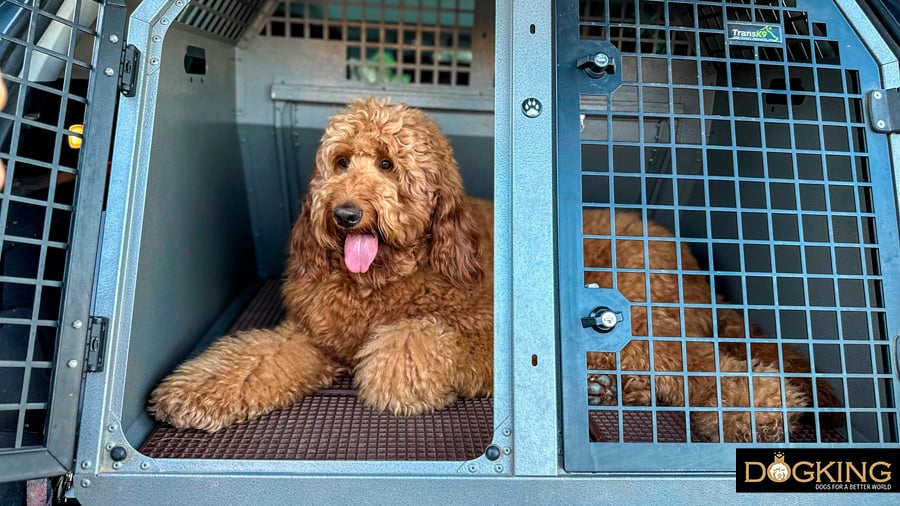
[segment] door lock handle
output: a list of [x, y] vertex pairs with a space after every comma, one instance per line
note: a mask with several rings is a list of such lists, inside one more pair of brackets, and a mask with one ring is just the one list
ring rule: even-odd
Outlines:
[[615, 74], [615, 61], [602, 51], [594, 54], [587, 55], [579, 59], [576, 64], [576, 68], [581, 69], [590, 77], [595, 79], [599, 79], [611, 74]]

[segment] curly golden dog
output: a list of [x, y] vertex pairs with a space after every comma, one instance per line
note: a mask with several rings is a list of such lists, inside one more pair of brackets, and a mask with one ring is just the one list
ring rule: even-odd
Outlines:
[[325, 129], [301, 214], [293, 229], [283, 296], [287, 318], [276, 329], [248, 331], [220, 339], [200, 356], [181, 365], [154, 390], [150, 403], [156, 417], [178, 427], [191, 427], [213, 431], [287, 405], [330, 384], [342, 372], [352, 370], [360, 400], [376, 409], [407, 415], [443, 408], [458, 397], [489, 396], [493, 387], [492, 248], [493, 217], [491, 203], [466, 197], [451, 146], [435, 122], [417, 109], [381, 104], [370, 99], [334, 116]]
[[[293, 229], [283, 297], [288, 316], [276, 329], [248, 331], [222, 338], [202, 354], [178, 367], [151, 395], [150, 408], [157, 418], [173, 425], [213, 431], [287, 405], [332, 383], [339, 374], [351, 370], [361, 400], [372, 408], [406, 416], [442, 408], [458, 398], [491, 395], [493, 371], [492, 324], [493, 220], [491, 203], [466, 197], [450, 144], [436, 123], [418, 109], [360, 100], [332, 118], [325, 131], [299, 219]], [[717, 362], [711, 344], [688, 343], [688, 371], [747, 371], [747, 356], [741, 344], [723, 345]], [[778, 441], [798, 420], [776, 411], [756, 413], [757, 439]], [[654, 341], [655, 371], [685, 371], [680, 341]], [[653, 405], [648, 375], [621, 376], [623, 404]], [[718, 406], [715, 378], [690, 376], [688, 406]], [[751, 405], [746, 375], [723, 378], [721, 405], [729, 407]], [[780, 407], [782, 394], [778, 377], [754, 377], [754, 404], [758, 407]], [[658, 376], [655, 392], [659, 403], [685, 406], [683, 376]], [[621, 351], [621, 371], [649, 371], [648, 342], [636, 340]], [[748, 441], [751, 437], [749, 413], [729, 411], [723, 416], [725, 440]], [[682, 336], [678, 309], [664, 308], [652, 317], [654, 336]], [[753, 372], [778, 372], [778, 346], [753, 346]], [[790, 406], [809, 406], [812, 386], [808, 380], [787, 381], [783, 400]], [[651, 301], [678, 300], [678, 282], [651, 274]], [[644, 275], [620, 277], [617, 288], [634, 302], [646, 301]], [[709, 303], [710, 286], [704, 278], [684, 279], [685, 300]], [[643, 241], [617, 241], [617, 257], [644, 267]], [[691, 418], [699, 433], [718, 440], [717, 412], [702, 411]], [[649, 261], [652, 268], [677, 269], [674, 243], [656, 243], [662, 250]], [[745, 329], [739, 312], [720, 312], [720, 335], [740, 336]], [[585, 233], [609, 233], [609, 212], [597, 211], [585, 214]], [[713, 336], [711, 313], [687, 323], [686, 336]], [[644, 225], [634, 214], [617, 213], [616, 234], [625, 235]], [[585, 255], [600, 264], [611, 262], [610, 240], [586, 248]], [[616, 370], [615, 354], [592, 354], [589, 368]], [[786, 370], [809, 371], [804, 359], [784, 351]], [[647, 335], [647, 315], [633, 310], [635, 335]], [[696, 262], [685, 248], [680, 256], [684, 269], [697, 270]], [[650, 234], [671, 236], [664, 228], [648, 223]], [[602, 286], [612, 286], [610, 279], [598, 279]]]

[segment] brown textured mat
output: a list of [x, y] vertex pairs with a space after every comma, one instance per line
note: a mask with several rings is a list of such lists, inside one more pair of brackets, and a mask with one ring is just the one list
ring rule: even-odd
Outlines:
[[[590, 441], [595, 442], [619, 442], [619, 425], [618, 412], [614, 410], [589, 410], [589, 423]], [[648, 410], [625, 410], [622, 417], [624, 429], [623, 434], [623, 442], [653, 442], [652, 421], [652, 412]], [[663, 443], [686, 443], [686, 426], [684, 413], [675, 411], [658, 411], [657, 416], [657, 441]], [[836, 431], [829, 429], [822, 429], [821, 437], [817, 442], [815, 427], [803, 424], [791, 433], [791, 443], [846, 442], [846, 438]], [[691, 442], [708, 442], [706, 438], [697, 434], [691, 430]]]
[[[330, 388], [308, 397], [293, 405], [273, 412], [251, 421], [229, 427], [215, 433], [175, 428], [165, 424], [158, 424], [139, 450], [146, 455], [157, 458], [300, 460], [468, 460], [480, 456], [491, 440], [493, 429], [493, 404], [490, 398], [464, 399], [438, 412], [411, 417], [399, 417], [374, 411], [359, 403], [349, 377], [341, 377]], [[283, 316], [280, 294], [280, 280], [267, 280], [227, 332], [274, 326]]]

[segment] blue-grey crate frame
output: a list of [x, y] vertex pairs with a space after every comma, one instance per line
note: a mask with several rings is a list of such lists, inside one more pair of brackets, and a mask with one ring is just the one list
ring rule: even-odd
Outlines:
[[[46, 261], [46, 250], [53, 242], [48, 240], [50, 209], [59, 209], [72, 212], [68, 244], [62, 244], [67, 250], [60, 314], [57, 319], [47, 322], [36, 320], [39, 292], [35, 300], [35, 314], [25, 322], [31, 324], [28, 357], [32, 357], [35, 334], [34, 325], [40, 323], [57, 328], [56, 345], [52, 362], [45, 364], [33, 363], [30, 358], [25, 362], [26, 376], [23, 382], [23, 400], [27, 396], [28, 385], [27, 370], [32, 367], [49, 367], [53, 370], [48, 402], [35, 404], [23, 401], [21, 405], [16, 447], [0, 449], [0, 462], [3, 466], [0, 481], [11, 481], [59, 475], [72, 471], [81, 387], [96, 257], [115, 103], [118, 92], [117, 79], [126, 14], [124, 1], [109, 0], [99, 9], [97, 30], [40, 10], [27, 2], [12, 2], [31, 11], [31, 28], [25, 46], [23, 76], [28, 76], [33, 51], [38, 51], [65, 60], [64, 82], [52, 164], [48, 166], [54, 180], [61, 168], [58, 164], [61, 147], [67, 135], [79, 136], [64, 127], [67, 99], [87, 101], [84, 123], [85, 136], [78, 161], [75, 198], [71, 206], [52, 203], [55, 184], [50, 184], [43, 238], [34, 241], [42, 250], [37, 279], [33, 281], [37, 287], [54, 285], [40, 278]], [[38, 49], [32, 33], [39, 14], [71, 28], [66, 55]], [[17, 163], [36, 163], [29, 159], [16, 157], [20, 125], [27, 121], [21, 116], [25, 95], [19, 88], [18, 103], [13, 105], [15, 124], [9, 153], [0, 155], [8, 161], [7, 181], [3, 193], [1, 222], [5, 224], [9, 201], [17, 199], [10, 194]], [[42, 446], [21, 447], [23, 417], [26, 409], [49, 409]], [[75, 65], [91, 70], [86, 97], [69, 96], [69, 86]], [[92, 61], [83, 62], [74, 57], [75, 36], [80, 32], [95, 37]], [[25, 78], [6, 77], [16, 84], [51, 91]], [[82, 6], [81, 1], [75, 5], [74, 20], [78, 20]], [[113, 69], [113, 76], [95, 71], [98, 67]], [[100, 35], [116, 35], [116, 40], [101, 40]], [[22, 323], [16, 319], [3, 319], [3, 324]], [[7, 239], [4, 228], [0, 237]]]

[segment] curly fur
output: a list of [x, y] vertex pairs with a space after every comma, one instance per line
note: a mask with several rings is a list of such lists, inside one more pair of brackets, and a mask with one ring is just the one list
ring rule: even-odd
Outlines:
[[[213, 431], [286, 405], [330, 384], [342, 372], [352, 370], [360, 399], [373, 408], [406, 416], [441, 408], [461, 397], [483, 396], [492, 394], [492, 246], [492, 204], [466, 197], [450, 144], [435, 122], [416, 109], [371, 101], [358, 101], [332, 118], [325, 130], [300, 216], [293, 229], [283, 293], [287, 317], [277, 329], [246, 332], [221, 339], [200, 356], [178, 367], [151, 395], [150, 408], [157, 418], [178, 426]], [[748, 359], [753, 372], [778, 373], [779, 351], [787, 371], [809, 372], [808, 364], [798, 354], [771, 344], [753, 345], [750, 358], [742, 342], [720, 344], [718, 363], [713, 343], [687, 342], [687, 364], [682, 363], [682, 341], [656, 338], [682, 336], [679, 308], [655, 307], [651, 315], [655, 371], [745, 372], [721, 378], [721, 397], [714, 376], [690, 376], [686, 403], [683, 376], [658, 376], [653, 400], [648, 374], [623, 374], [621, 392], [623, 404], [716, 407], [750, 407]], [[707, 277], [684, 275], [682, 291], [675, 274], [650, 274], [648, 295], [643, 273], [619, 273], [616, 286], [630, 301], [712, 303]], [[813, 397], [810, 380], [788, 380], [783, 393], [777, 376], [753, 376], [753, 406], [777, 409], [783, 401], [790, 407], [808, 407]], [[355, 274], [345, 267], [344, 242], [349, 232], [373, 234], [379, 239], [377, 253], [367, 271]], [[684, 246], [679, 256], [674, 242], [651, 241], [649, 268], [699, 270], [696, 260]], [[800, 414], [775, 410], [756, 413], [757, 439], [775, 442], [796, 424]], [[666, 229], [620, 211], [615, 221], [618, 236], [634, 235], [672, 236]], [[649, 371], [648, 340], [637, 339], [621, 350], [621, 371]], [[752, 436], [749, 412], [730, 409], [723, 415], [725, 440], [748, 441]], [[714, 336], [711, 310], [685, 308], [684, 335], [692, 337]], [[643, 240], [617, 240], [617, 267], [645, 267]], [[586, 240], [584, 253], [587, 265], [612, 267], [610, 240]], [[738, 311], [719, 310], [719, 336], [743, 338], [745, 325]], [[690, 419], [698, 431], [714, 441], [719, 439], [718, 415], [713, 411], [698, 411]], [[589, 211], [584, 215], [585, 234], [610, 234], [609, 212]], [[362, 210], [360, 222], [349, 228], [338, 224], [333, 211], [348, 202]], [[651, 336], [646, 310], [637, 305], [632, 310], [634, 335]], [[616, 370], [615, 354], [592, 353], [588, 358], [588, 368]], [[835, 405], [836, 399], [825, 384], [818, 384], [819, 405]], [[595, 272], [589, 281], [612, 288], [612, 273]], [[393, 163], [388, 171], [379, 165], [384, 159]]]
[[[442, 408], [459, 397], [490, 396], [493, 384], [492, 275], [493, 212], [490, 203], [466, 197], [450, 144], [436, 123], [419, 110], [369, 100], [356, 102], [330, 120], [322, 139], [300, 216], [293, 229], [283, 293], [287, 317], [277, 329], [246, 332], [221, 339], [204, 353], [180, 366], [153, 391], [149, 407], [156, 417], [179, 427], [191, 427], [213, 431], [289, 404], [331, 383], [340, 372], [352, 370], [360, 399], [373, 408], [406, 415]], [[337, 224], [333, 209], [350, 201], [362, 210], [362, 219], [351, 231], [377, 234], [379, 244], [376, 257], [366, 273], [352, 273], [345, 267], [343, 244], [349, 230]], [[389, 159], [394, 167], [384, 171], [378, 163]]]

